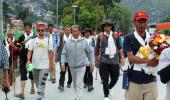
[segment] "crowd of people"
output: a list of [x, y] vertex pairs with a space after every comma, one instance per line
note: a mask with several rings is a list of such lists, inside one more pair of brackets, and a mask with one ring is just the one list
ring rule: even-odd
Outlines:
[[[168, 54], [169, 48], [161, 54], [160, 60], [155, 59], [139, 58], [139, 48], [142, 46], [148, 45], [147, 29], [148, 21], [149, 17], [147, 12], [143, 11], [137, 11], [133, 18], [133, 22], [135, 27], [135, 31], [125, 37], [123, 37], [121, 32], [116, 32], [114, 29], [114, 25], [111, 20], [108, 19], [104, 20], [101, 26], [102, 30], [96, 37], [91, 29], [86, 27], [81, 32], [81, 28], [79, 25], [65, 26], [64, 30], [60, 34], [55, 31], [52, 23], [47, 25], [43, 22], [36, 22], [36, 29], [37, 33], [32, 32], [32, 23], [24, 23], [24, 29], [25, 33], [20, 36], [18, 40], [15, 40], [14, 35], [12, 30], [9, 29], [7, 38], [4, 40], [0, 40], [0, 66], [3, 70], [3, 83], [2, 90], [7, 87], [10, 92], [10, 86], [12, 86], [15, 81], [16, 71], [17, 66], [19, 66], [21, 91], [17, 95], [17, 92], [14, 96], [25, 100], [25, 92], [26, 80], [29, 78], [31, 81], [30, 94], [37, 94], [36, 100], [42, 100], [45, 95], [46, 82], [48, 78], [48, 75], [50, 75], [49, 81], [56, 84], [56, 63], [60, 62], [60, 73], [58, 89], [64, 93], [65, 79], [66, 72], [68, 72], [67, 88], [71, 88], [72, 82], [73, 84], [74, 91], [76, 95], [75, 100], [83, 100], [82, 96], [83, 94], [83, 89], [86, 89], [90, 92], [94, 90], [93, 81], [93, 73], [94, 67], [98, 68], [102, 83], [103, 86], [104, 100], [110, 100], [111, 91], [119, 79], [120, 65], [124, 65], [124, 54], [126, 54], [131, 66], [131, 68], [127, 71], [131, 71], [128, 75], [128, 87], [125, 91], [125, 100], [157, 100], [157, 95], [156, 76], [146, 74], [140, 66], [143, 64], [146, 64], [146, 66], [159, 67], [165, 67], [169, 65], [169, 58]], [[169, 83], [168, 81], [167, 94], [165, 100], [168, 100], [170, 94]], [[31, 63], [33, 65], [33, 69], [29, 72], [27, 69]], [[34, 83], [36, 87], [35, 90]]]

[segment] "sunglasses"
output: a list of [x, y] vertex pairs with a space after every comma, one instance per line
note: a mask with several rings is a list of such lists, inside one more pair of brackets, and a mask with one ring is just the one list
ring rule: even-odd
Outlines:
[[39, 29], [36, 31], [40, 32], [44, 32], [46, 30], [42, 29]]

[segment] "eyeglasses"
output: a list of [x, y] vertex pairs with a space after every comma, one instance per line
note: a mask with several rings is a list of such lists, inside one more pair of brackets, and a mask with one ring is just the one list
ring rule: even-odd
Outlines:
[[36, 31], [40, 32], [44, 32], [44, 29], [39, 29]]

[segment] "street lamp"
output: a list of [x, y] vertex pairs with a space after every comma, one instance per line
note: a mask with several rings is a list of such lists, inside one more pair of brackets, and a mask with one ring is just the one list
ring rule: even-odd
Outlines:
[[2, 12], [3, 8], [2, 6], [3, 0], [0, 0], [0, 34], [4, 33], [3, 32], [3, 10]]
[[75, 18], [77, 5], [72, 5], [73, 9], [74, 17], [74, 26], [76, 23]]

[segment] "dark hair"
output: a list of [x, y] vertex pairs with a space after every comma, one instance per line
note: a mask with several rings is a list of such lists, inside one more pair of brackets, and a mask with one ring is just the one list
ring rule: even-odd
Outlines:
[[104, 28], [106, 24], [108, 24], [112, 27], [111, 30], [114, 31], [115, 29], [113, 28], [115, 28], [111, 20], [109, 19], [105, 19], [102, 24], [102, 31], [104, 32], [105, 31]]
[[48, 27], [51, 27], [49, 26], [54, 27], [54, 25], [52, 24], [48, 24]]
[[90, 36], [91, 35], [93, 34], [91, 29], [89, 28], [85, 28], [82, 32], [83, 37], [84, 36], [86, 32], [90, 32]]
[[32, 23], [28, 22], [24, 22], [24, 27], [29, 26], [31, 29], [32, 27]]

